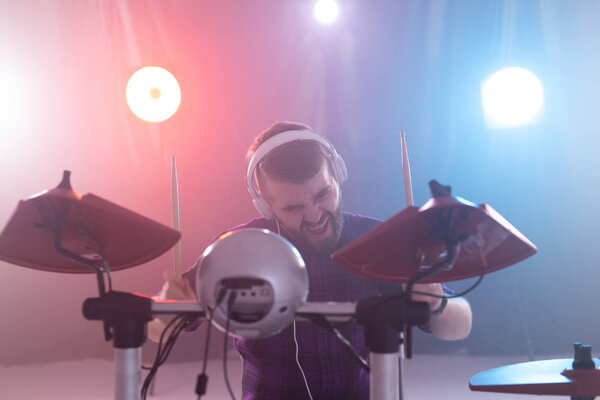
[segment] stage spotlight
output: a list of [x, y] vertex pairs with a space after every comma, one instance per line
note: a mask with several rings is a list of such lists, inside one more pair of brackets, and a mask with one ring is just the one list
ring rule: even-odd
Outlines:
[[482, 88], [482, 102], [486, 118], [490, 126], [496, 128], [507, 128], [525, 125], [533, 121], [543, 106], [543, 90], [541, 82], [533, 73], [525, 69], [517, 67], [511, 67], [496, 72], [485, 82]]
[[314, 14], [316, 19], [320, 22], [324, 24], [328, 24], [334, 21], [338, 15], [339, 9], [338, 5], [335, 0], [320, 0], [315, 3], [314, 9]]
[[128, 82], [126, 90], [126, 96], [127, 102], [131, 110], [135, 115], [144, 120], [150, 122], [158, 122], [163, 121], [171, 117], [176, 111], [180, 105], [181, 95], [179, 84], [173, 75], [165, 69], [154, 66], [149, 66], [140, 69], [133, 74]]

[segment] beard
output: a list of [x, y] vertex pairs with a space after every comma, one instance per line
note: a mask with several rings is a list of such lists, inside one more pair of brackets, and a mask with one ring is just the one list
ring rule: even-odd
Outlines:
[[328, 220], [327, 224], [330, 224], [331, 232], [327, 237], [317, 241], [311, 240], [310, 235], [305, 230], [308, 225], [314, 225], [302, 221], [301, 225], [299, 230], [287, 228], [281, 224], [285, 231], [288, 235], [291, 243], [302, 253], [306, 251], [324, 255], [330, 255], [336, 248], [340, 239], [343, 227], [342, 207], [341, 200], [338, 207], [334, 212], [324, 211], [320, 221], [316, 225], [320, 224], [324, 219]]

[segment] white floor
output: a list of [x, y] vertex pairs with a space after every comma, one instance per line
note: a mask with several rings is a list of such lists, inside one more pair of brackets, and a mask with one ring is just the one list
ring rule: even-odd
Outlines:
[[[43, 399], [47, 400], [94, 399], [113, 399], [113, 363], [109, 361], [88, 359], [90, 360], [56, 362], [40, 365], [0, 367], [0, 398], [15, 400]], [[416, 355], [413, 359], [405, 361], [404, 367], [405, 383], [405, 399], [411, 400], [436, 399], [468, 399], [493, 400], [505, 399], [525, 400], [540, 399], [540, 396], [524, 395], [516, 395], [476, 392], [469, 391], [468, 383], [471, 376], [483, 370], [514, 363], [528, 361], [522, 358], [512, 357], [499, 358], [437, 355]], [[194, 391], [196, 377], [201, 367], [200, 362], [186, 363], [167, 363], [159, 371], [153, 395], [148, 398], [157, 400], [184, 399], [196, 399]], [[230, 399], [224, 382], [221, 360], [211, 359], [208, 368], [210, 378], [207, 395], [202, 398], [208, 400]], [[238, 357], [231, 353], [228, 363], [229, 379], [239, 400], [240, 364]]]

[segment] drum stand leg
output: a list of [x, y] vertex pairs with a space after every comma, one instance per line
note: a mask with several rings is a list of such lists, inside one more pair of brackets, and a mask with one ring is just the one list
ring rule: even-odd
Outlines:
[[[371, 298], [359, 301], [356, 312], [357, 322], [365, 327], [366, 344], [369, 349], [371, 370], [370, 377], [370, 398], [378, 400], [399, 400], [403, 399], [402, 378], [402, 360], [399, 356], [400, 346], [400, 334], [406, 326], [422, 325], [428, 322], [430, 315], [428, 303], [408, 301], [405, 295], [396, 296]], [[410, 346], [410, 341], [405, 345]]]
[[115, 348], [115, 400], [136, 400], [140, 398], [141, 368], [141, 347], [135, 348], [127, 348], [123, 349]]
[[371, 375], [370, 384], [370, 399], [401, 400], [401, 394], [402, 388], [399, 379], [400, 374], [398, 353], [380, 353], [370, 352], [370, 359]]
[[400, 339], [401, 341], [400, 350], [398, 354], [398, 370], [399, 368], [398, 375], [399, 396], [399, 400], [403, 400], [404, 396], [403, 390], [404, 374], [403, 375], [404, 367], [404, 360], [405, 350], [404, 345], [405, 347], [403, 335]]
[[89, 298], [85, 300], [83, 307], [83, 314], [87, 320], [101, 320], [112, 330], [111, 334], [115, 351], [115, 400], [139, 400], [141, 396], [140, 388], [141, 380], [141, 347], [147, 338], [147, 322], [152, 319], [152, 298], [122, 292], [110, 291], [100, 298]]

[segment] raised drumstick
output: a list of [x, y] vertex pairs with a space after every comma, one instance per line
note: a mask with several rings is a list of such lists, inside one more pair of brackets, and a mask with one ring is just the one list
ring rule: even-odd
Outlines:
[[[172, 216], [172, 223], [173, 229], [180, 231], [179, 210], [179, 198], [178, 183], [176, 163], [175, 157], [173, 155], [172, 159], [171, 182], [171, 194]], [[174, 276], [181, 277], [181, 241], [179, 240], [174, 247], [174, 255], [173, 259], [174, 267]]]
[[402, 160], [403, 176], [405, 192], [406, 203], [406, 207], [414, 205], [413, 196], [410, 167], [404, 131], [400, 131], [401, 141], [401, 150]]

